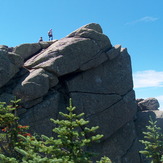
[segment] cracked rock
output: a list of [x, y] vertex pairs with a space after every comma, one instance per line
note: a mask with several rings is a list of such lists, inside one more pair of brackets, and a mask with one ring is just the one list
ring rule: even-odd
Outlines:
[[[52, 130], [56, 125], [50, 122], [50, 118], [60, 119], [59, 112], [67, 112], [66, 108], [69, 104], [69, 99], [72, 98], [73, 105], [76, 106], [76, 113], [85, 113], [84, 118], [89, 121], [88, 127], [99, 126], [97, 133], [105, 135], [100, 142], [89, 149], [100, 153], [100, 156], [107, 156], [111, 159], [113, 163], [146, 163], [142, 159], [138, 152], [142, 148], [138, 141], [141, 135], [142, 130], [147, 123], [143, 121], [150, 114], [155, 115], [159, 121], [159, 124], [163, 124], [161, 120], [163, 119], [162, 112], [152, 111], [147, 102], [143, 104], [150, 109], [143, 112], [137, 105], [138, 102], [142, 104], [143, 99], [136, 103], [133, 87], [131, 60], [126, 48], [122, 48], [121, 45], [112, 46], [109, 38], [104, 34], [100, 25], [95, 23], [91, 23], [81, 27], [60, 40], [56, 40], [48, 42], [35, 43], [29, 44], [22, 44], [16, 47], [10, 48], [4, 45], [0, 46], [0, 100], [9, 103], [10, 99], [17, 98], [22, 98], [18, 112], [21, 125], [30, 125], [30, 132], [34, 133], [43, 134], [49, 136], [55, 136]], [[157, 108], [157, 102], [152, 107]]]

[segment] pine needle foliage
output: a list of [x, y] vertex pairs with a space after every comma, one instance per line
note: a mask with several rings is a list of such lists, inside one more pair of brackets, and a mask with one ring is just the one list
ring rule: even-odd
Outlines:
[[143, 132], [145, 140], [140, 140], [141, 143], [144, 144], [145, 148], [145, 150], [141, 151], [139, 152], [144, 155], [151, 160], [151, 163], [162, 163], [163, 159], [162, 161], [163, 155], [163, 134], [160, 132], [161, 128], [156, 125], [157, 121], [154, 121], [150, 116], [149, 125], [150, 126], [146, 126], [147, 130], [147, 132]]
[[[71, 98], [70, 101], [70, 105], [67, 109], [69, 113], [67, 114], [60, 112], [59, 114], [65, 119], [63, 120], [57, 120], [51, 119], [52, 122], [58, 125], [58, 127], [54, 128], [53, 131], [54, 132], [58, 135], [57, 137], [55, 146], [56, 146], [62, 150], [57, 155], [57, 157], [65, 156], [63, 157], [69, 157], [70, 160], [72, 160], [77, 163], [78, 162], [89, 162], [87, 161], [91, 159], [89, 158], [93, 156], [93, 154], [92, 153], [85, 151], [85, 147], [92, 144], [93, 142], [97, 142], [104, 136], [102, 135], [96, 134], [98, 135], [94, 135], [88, 138], [86, 138], [86, 134], [91, 133], [95, 133], [96, 131], [99, 127], [98, 126], [89, 128], [87, 127], [83, 127], [89, 123], [90, 122], [85, 120], [81, 117], [85, 114], [83, 113], [82, 113], [78, 115], [74, 113], [76, 107], [74, 107], [73, 108]], [[80, 129], [83, 128], [82, 130]]]
[[0, 102], [0, 128], [2, 129], [2, 133], [0, 135], [0, 153], [2, 153], [9, 157], [19, 157], [19, 153], [16, 152], [14, 148], [16, 146], [20, 146], [21, 148], [22, 144], [20, 138], [17, 136], [20, 134], [24, 135], [28, 135], [29, 134], [25, 131], [29, 128], [29, 126], [25, 126], [19, 125], [18, 121], [19, 119], [17, 115], [15, 114], [17, 114], [16, 110], [20, 101], [21, 100], [14, 100], [13, 102], [12, 100], [10, 105], [6, 105], [6, 103], [4, 102]]
[[[92, 143], [97, 142], [104, 136], [102, 135], [96, 134], [96, 130], [100, 127], [93, 127], [89, 128], [84, 126], [90, 122], [83, 119], [82, 117], [85, 113], [78, 114], [78, 115], [74, 112], [76, 108], [72, 106], [72, 100], [70, 99], [69, 107], [67, 107], [68, 112], [67, 114], [60, 112], [59, 114], [65, 119], [57, 120], [51, 119], [51, 121], [57, 125], [53, 130], [57, 136], [57, 138], [52, 137], [48, 137], [44, 135], [40, 136], [33, 136], [28, 133], [24, 135], [17, 132], [16, 137], [15, 143], [13, 144], [12, 149], [16, 155], [9, 155], [3, 151], [0, 155], [0, 162], [5, 163], [92, 163], [92, 157], [95, 155], [85, 150], [88, 145], [92, 145]], [[111, 163], [111, 161], [107, 156], [103, 156], [100, 161], [96, 161], [96, 163]], [[18, 119], [15, 115], [11, 115], [17, 121], [11, 121], [17, 123], [17, 129], [24, 128], [24, 127], [18, 124]], [[91, 133], [91, 135], [88, 139], [86, 135]], [[2, 103], [1, 110], [4, 107]], [[5, 131], [3, 135], [7, 134]], [[6, 118], [6, 122], [7, 120], [9, 118]], [[3, 127], [5, 127], [3, 122]], [[6, 150], [9, 147], [7, 146]]]

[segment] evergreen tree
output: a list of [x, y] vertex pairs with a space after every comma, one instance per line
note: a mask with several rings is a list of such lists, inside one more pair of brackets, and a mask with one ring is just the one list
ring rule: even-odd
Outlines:
[[23, 149], [22, 145], [21, 140], [18, 136], [20, 134], [25, 135], [23, 136], [31, 135], [25, 131], [29, 128], [29, 126], [25, 126], [19, 125], [18, 121], [19, 119], [16, 114], [16, 110], [20, 101], [21, 100], [14, 100], [16, 101], [11, 101], [11, 105], [6, 105], [6, 103], [4, 102], [0, 102], [0, 128], [2, 129], [2, 133], [0, 135], [0, 151], [3, 155], [4, 154], [9, 157], [14, 157], [18, 158], [19, 157], [19, 153], [16, 152], [14, 148], [16, 146], [22, 147]]
[[[18, 156], [12, 155], [7, 155], [4, 151], [0, 156], [0, 162], [5, 163], [55, 163], [53, 162], [60, 163], [92, 163], [91, 159], [92, 159], [93, 154], [87, 151], [85, 147], [92, 144], [94, 142], [98, 142], [104, 135], [94, 134], [99, 127], [93, 127], [89, 128], [84, 126], [90, 122], [81, 118], [85, 113], [78, 114], [80, 115], [75, 114], [75, 107], [72, 106], [72, 102], [70, 98], [70, 104], [67, 108], [68, 114], [60, 112], [59, 114], [66, 119], [60, 120], [56, 120], [52, 119], [50, 120], [58, 126], [52, 130], [57, 134], [57, 138], [51, 137], [50, 138], [44, 135], [38, 138], [38, 137], [30, 135], [27, 133], [25, 134], [21, 132], [17, 132], [16, 136], [17, 138], [14, 143], [12, 148], [14, 152]], [[17, 123], [18, 117], [11, 115], [6, 119], [6, 121], [10, 120], [8, 118], [13, 116], [12, 119], [16, 118], [14, 122], [18, 125], [14, 126], [16, 130], [25, 128]], [[95, 161], [98, 163], [111, 163], [110, 158], [103, 156], [100, 161]], [[86, 139], [86, 134], [92, 133], [90, 137]], [[4, 127], [5, 122], [2, 126]], [[7, 134], [6, 132], [3, 134]]]
[[[85, 147], [92, 144], [93, 142], [97, 142], [104, 136], [99, 134], [95, 135], [95, 134], [89, 138], [86, 138], [86, 134], [91, 133], [95, 133], [96, 131], [99, 127], [98, 126], [89, 128], [84, 126], [88, 124], [89, 122], [80, 117], [84, 116], [84, 112], [78, 115], [73, 112], [76, 108], [72, 106], [72, 102], [70, 98], [70, 105], [67, 109], [69, 113], [67, 114], [61, 112], [59, 113], [61, 116], [65, 118], [66, 119], [61, 120], [57, 120], [51, 119], [52, 122], [58, 125], [58, 127], [54, 128], [53, 131], [54, 132], [58, 135], [57, 139], [49, 138], [46, 137], [46, 143], [49, 144], [54, 143], [54, 147], [60, 150], [59, 151], [59, 152], [50, 148], [50, 150], [54, 151], [55, 154], [57, 158], [65, 157], [70, 159], [68, 160], [73, 160], [75, 163], [80, 162], [88, 162], [93, 155], [93, 154], [87, 151], [85, 151]], [[48, 145], [47, 148], [49, 148]], [[80, 129], [83, 128], [82, 130]]]
[[159, 163], [163, 162], [161, 160], [161, 156], [163, 159], [163, 134], [160, 132], [161, 128], [156, 126], [157, 121], [153, 121], [151, 116], [149, 121], [150, 125], [146, 127], [148, 131], [147, 132], [143, 132], [145, 140], [141, 140], [139, 141], [145, 145], [145, 150], [139, 152], [142, 154], [146, 155], [146, 157], [151, 159], [151, 163]]

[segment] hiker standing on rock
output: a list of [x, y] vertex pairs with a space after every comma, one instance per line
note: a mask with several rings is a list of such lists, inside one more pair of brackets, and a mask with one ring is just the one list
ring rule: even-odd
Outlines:
[[53, 38], [52, 29], [51, 29], [48, 31], [49, 41], [52, 40], [53, 40]]

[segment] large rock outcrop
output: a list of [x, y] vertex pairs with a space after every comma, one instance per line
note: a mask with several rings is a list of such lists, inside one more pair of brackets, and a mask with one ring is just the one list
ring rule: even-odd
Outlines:
[[100, 128], [98, 132], [104, 134], [101, 144], [93, 145], [95, 146], [89, 149], [98, 152], [111, 158], [114, 163], [142, 163], [143, 161], [139, 155], [140, 145], [138, 141], [142, 134], [137, 133], [142, 124], [140, 123], [143, 112], [138, 109], [133, 88], [131, 61], [126, 48], [123, 48], [119, 45], [112, 46], [109, 39], [102, 31], [100, 25], [92, 23], [80, 28], [70, 34], [63, 39], [50, 42], [45, 42], [29, 44], [23, 44], [14, 48], [9, 48], [6, 46], [0, 46], [0, 101], [4, 101], [8, 102], [15, 97], [22, 99], [21, 106], [18, 111], [21, 123], [27, 125], [31, 125], [31, 132], [36, 132], [50, 136], [53, 135], [52, 131], [53, 125], [49, 119], [52, 118], [57, 119], [59, 111], [65, 112], [68, 105], [68, 101], [71, 96], [73, 101], [73, 105], [77, 107], [77, 113], [85, 112], [85, 119], [90, 121], [89, 126], [99, 126]]

